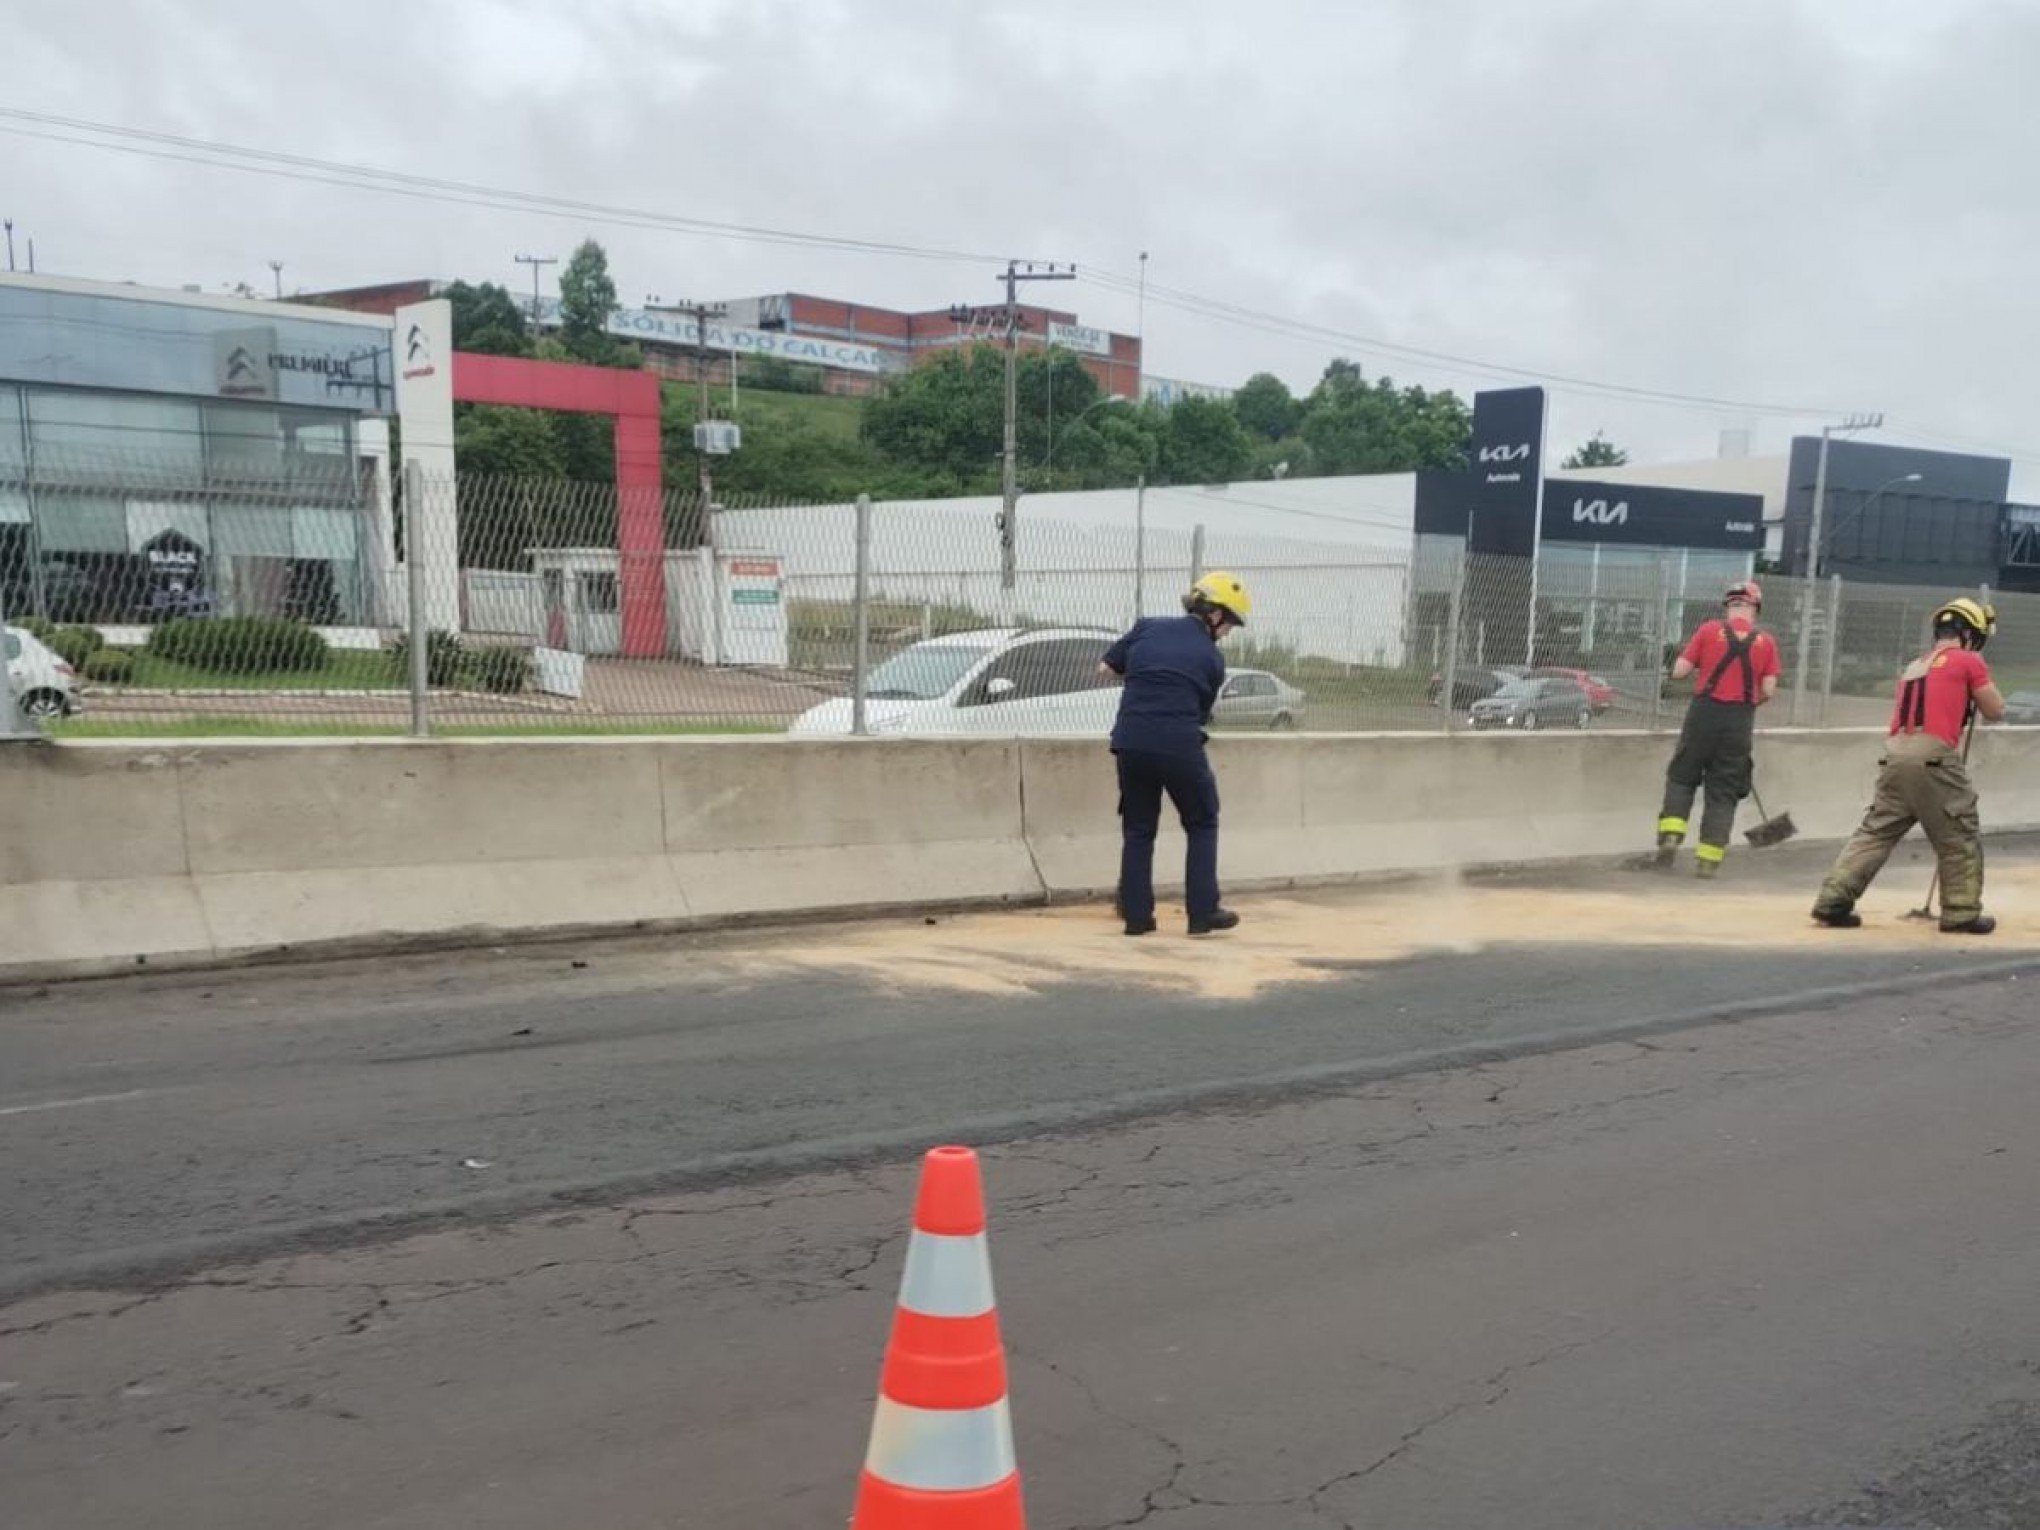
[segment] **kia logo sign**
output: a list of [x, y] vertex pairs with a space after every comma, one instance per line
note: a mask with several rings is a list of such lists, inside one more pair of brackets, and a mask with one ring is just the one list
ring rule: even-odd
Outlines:
[[1511, 446], [1494, 446], [1482, 448], [1478, 454], [1478, 459], [1482, 464], [1497, 463], [1506, 464], [1527, 461], [1531, 454], [1531, 447], [1527, 442]]
[[1589, 523], [1602, 526], [1623, 525], [1627, 523], [1629, 515], [1629, 505], [1627, 501], [1618, 501], [1611, 504], [1605, 499], [1574, 499], [1572, 517], [1575, 524]]

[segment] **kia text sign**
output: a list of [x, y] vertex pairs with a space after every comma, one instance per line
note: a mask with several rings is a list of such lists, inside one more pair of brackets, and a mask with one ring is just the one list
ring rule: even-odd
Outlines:
[[[788, 332], [752, 329], [711, 321], [706, 327], [705, 347], [714, 353], [778, 357], [793, 362], [870, 373], [898, 370], [902, 362], [882, 348]], [[695, 320], [683, 314], [620, 307], [611, 315], [606, 328], [619, 337], [687, 347], [698, 344]], [[558, 327], [560, 320], [558, 300], [542, 299], [537, 320], [542, 327]]]
[[1762, 550], [1765, 534], [1762, 496], [1635, 484], [1565, 479], [1545, 483], [1541, 520], [1543, 540], [1746, 551]]
[[1540, 387], [1483, 391], [1475, 395], [1469, 508], [1472, 513], [1468, 548], [1473, 551], [1528, 556], [1535, 552], [1545, 417], [1545, 393]]

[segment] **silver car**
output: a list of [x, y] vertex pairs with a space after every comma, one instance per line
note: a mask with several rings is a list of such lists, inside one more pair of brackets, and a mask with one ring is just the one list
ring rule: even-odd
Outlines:
[[1212, 721], [1214, 726], [1233, 728], [1253, 728], [1282, 731], [1300, 727], [1306, 700], [1306, 694], [1269, 672], [1253, 669], [1230, 670], [1227, 679], [1213, 708]]
[[2040, 691], [2025, 690], [2012, 693], [2006, 697], [2006, 711], [2003, 721], [2008, 724], [2019, 725], [2040, 725]]

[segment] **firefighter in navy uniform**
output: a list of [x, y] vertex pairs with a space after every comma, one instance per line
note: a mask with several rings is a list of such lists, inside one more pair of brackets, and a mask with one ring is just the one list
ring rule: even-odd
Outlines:
[[1942, 606], [1932, 618], [1933, 647], [1903, 671], [1872, 803], [1819, 890], [1811, 916], [1821, 924], [1844, 929], [1862, 925], [1854, 905], [1911, 827], [1918, 822], [1936, 851], [1941, 902], [1939, 924], [1942, 932], [1989, 935], [1997, 924], [1982, 908], [1984, 869], [1977, 798], [1967, 774], [1962, 739], [1977, 715], [1990, 722], [2002, 719], [2006, 705], [1980, 653], [1997, 627], [1993, 608], [1976, 599], [1958, 598]]
[[1694, 797], [1704, 788], [1705, 798], [1696, 853], [1696, 873], [1706, 878], [1716, 875], [1725, 857], [1738, 804], [1751, 791], [1754, 712], [1774, 696], [1782, 669], [1776, 641], [1756, 625], [1762, 602], [1761, 588], [1752, 580], [1733, 584], [1724, 595], [1724, 616], [1698, 627], [1671, 669], [1674, 681], [1695, 676], [1694, 691], [1666, 777], [1666, 786], [1657, 827], [1657, 865], [1669, 868], [1685, 838]]
[[1189, 934], [1203, 935], [1235, 928], [1240, 916], [1221, 906], [1217, 870], [1219, 797], [1207, 756], [1205, 729], [1226, 674], [1218, 643], [1232, 629], [1243, 626], [1252, 606], [1246, 589], [1235, 576], [1215, 571], [1198, 580], [1183, 598], [1184, 616], [1142, 619], [1104, 653], [1101, 670], [1125, 679], [1110, 743], [1117, 762], [1123, 842], [1118, 904], [1128, 936], [1144, 935], [1156, 930], [1152, 866], [1163, 796], [1175, 805], [1186, 836], [1186, 896]]

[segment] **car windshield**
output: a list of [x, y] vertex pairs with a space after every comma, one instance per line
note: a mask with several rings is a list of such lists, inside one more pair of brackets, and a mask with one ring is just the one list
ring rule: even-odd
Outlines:
[[1534, 699], [1539, 693], [1539, 684], [1534, 679], [1511, 679], [1494, 692], [1495, 699], [1508, 700], [1521, 700]]
[[967, 644], [928, 643], [915, 645], [874, 668], [868, 681], [867, 696], [873, 699], [933, 700], [947, 694], [957, 682], [990, 651], [985, 647]]

